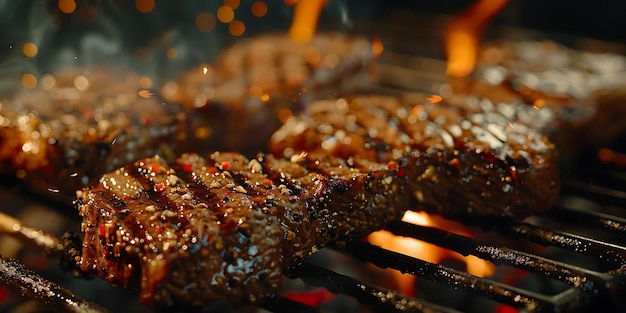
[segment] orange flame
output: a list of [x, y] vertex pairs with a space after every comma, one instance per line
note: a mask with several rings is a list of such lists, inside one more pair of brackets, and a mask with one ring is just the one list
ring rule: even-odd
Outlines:
[[447, 25], [445, 32], [445, 48], [448, 60], [447, 74], [452, 77], [464, 77], [470, 74], [474, 67], [476, 61], [478, 50], [479, 40], [484, 27], [495, 15], [503, 9], [508, 0], [479, 0], [463, 12]]
[[316, 30], [320, 14], [323, 8], [329, 0], [284, 0], [287, 5], [295, 5], [293, 20], [289, 30], [289, 36], [295, 41], [301, 43], [306, 43], [311, 40]]
[[371, 48], [372, 53], [374, 57], [374, 58], [378, 58], [383, 52], [384, 50], [384, 46], [380, 37], [379, 36], [375, 36], [372, 41]]
[[[433, 244], [412, 238], [396, 236], [387, 231], [383, 230], [370, 234], [367, 239], [371, 244], [378, 245], [388, 250], [411, 256], [426, 261], [433, 263], [438, 264], [447, 259], [456, 259], [466, 263], [468, 273], [480, 277], [487, 277], [493, 275], [496, 266], [489, 262], [474, 256], [464, 256], [456, 252], [442, 248]], [[407, 211], [403, 217], [403, 221], [418, 225], [435, 227], [447, 230], [456, 234], [466, 236], [470, 236], [470, 232], [461, 224], [422, 212]], [[407, 295], [412, 296], [414, 292], [415, 276], [403, 274], [398, 271], [391, 271], [398, 285], [399, 291]]]

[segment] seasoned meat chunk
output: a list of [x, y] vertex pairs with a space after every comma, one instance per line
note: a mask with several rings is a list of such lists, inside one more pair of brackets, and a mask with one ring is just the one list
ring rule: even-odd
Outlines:
[[100, 176], [109, 171], [140, 158], [177, 149], [179, 138], [184, 135], [182, 108], [176, 105], [166, 104], [156, 96], [147, 98], [140, 96], [139, 76], [109, 68], [95, 68], [91, 70], [70, 69], [42, 77], [42, 87], [19, 92], [10, 99], [0, 102], [0, 173], [17, 177], [27, 188], [56, 198], [60, 197], [68, 201], [75, 196], [76, 190], [97, 182]]
[[81, 266], [83, 270], [111, 282], [139, 292], [143, 301], [158, 307], [199, 306], [221, 300], [249, 303], [258, 301], [280, 288], [284, 271], [297, 264], [329, 243], [339, 239], [361, 237], [384, 226], [401, 216], [409, 202], [404, 190], [405, 178], [398, 169], [370, 162], [351, 162], [327, 156], [300, 156], [288, 161], [264, 154], [250, 160], [237, 153], [214, 153], [206, 159], [196, 154], [184, 154], [171, 165], [158, 156], [141, 160], [103, 176], [98, 184], [79, 193], [77, 204], [83, 219], [84, 240]]
[[433, 97], [417, 103], [398, 98], [377, 96], [357, 96], [335, 100], [320, 101], [313, 104], [302, 114], [292, 118], [272, 136], [270, 152], [288, 157], [302, 152], [327, 154], [346, 159], [357, 157], [376, 162], [395, 164], [404, 167], [414, 201], [413, 208], [446, 215], [504, 215], [520, 219], [547, 210], [557, 198], [559, 189], [559, 176], [554, 147], [543, 135], [532, 127], [532, 122], [540, 120], [542, 113], [528, 106], [499, 104], [495, 105], [487, 100], [460, 104], [449, 103], [439, 97]]

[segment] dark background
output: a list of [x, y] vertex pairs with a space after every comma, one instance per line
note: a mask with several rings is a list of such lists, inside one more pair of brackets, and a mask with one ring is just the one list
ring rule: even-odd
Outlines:
[[[226, 25], [219, 23], [211, 33], [200, 33], [195, 26], [195, 15], [201, 11], [215, 12], [224, 2], [219, 0], [203, 1], [156, 1], [156, 8], [147, 15], [135, 9], [133, 0], [77, 0], [78, 8], [73, 14], [63, 14], [56, 8], [57, 0], [24, 0], [20, 1], [0, 0], [0, 61], [10, 56], [15, 47], [28, 40], [36, 43], [40, 49], [37, 65], [45, 71], [50, 63], [68, 63], [57, 56], [62, 51], [71, 51], [78, 55], [83, 63], [109, 61], [120, 62], [118, 51], [134, 51], [139, 47], [149, 47], [153, 49], [169, 45], [185, 45], [190, 48], [186, 51], [180, 50], [186, 60], [203, 61], [212, 59], [218, 51], [235, 38], [228, 35]], [[511, 0], [491, 25], [492, 29], [503, 26], [531, 29], [626, 43], [626, 1], [614, 0], [580, 1]], [[346, 31], [362, 31], [353, 22], [382, 21], [398, 12], [411, 13], [432, 18], [453, 16], [474, 2], [469, 0], [330, 0], [322, 15], [321, 27]], [[268, 0], [269, 12], [263, 19], [251, 16], [249, 8], [253, 0], [241, 0], [240, 6], [236, 11], [236, 18], [246, 22], [246, 36], [262, 32], [288, 29], [293, 8], [285, 6], [283, 0]], [[97, 19], [88, 21], [81, 9], [87, 6], [97, 9]], [[87, 44], [79, 39], [87, 34], [98, 34], [94, 38], [101, 40], [103, 46], [99, 47], [92, 41]], [[403, 22], [409, 29], [413, 21], [408, 20]], [[438, 24], [434, 23], [432, 31], [436, 33]], [[415, 29], [419, 32], [430, 31], [422, 29]]]
[[[600, 0], [594, 1], [572, 0], [568, 1], [556, 0], [549, 1], [541, 0], [510, 0], [506, 7], [493, 22], [493, 26], [503, 25], [562, 33], [566, 33], [598, 39], [619, 42], [626, 42], [626, 1], [618, 0]], [[388, 12], [388, 10], [412, 10], [418, 12], [428, 12], [442, 14], [456, 14], [476, 1], [467, 0], [394, 0], [390, 1], [364, 1], [368, 3], [377, 2], [377, 8], [384, 8], [381, 12]], [[361, 1], [349, 1], [351, 8], [355, 7], [354, 11], [360, 11], [356, 8]]]

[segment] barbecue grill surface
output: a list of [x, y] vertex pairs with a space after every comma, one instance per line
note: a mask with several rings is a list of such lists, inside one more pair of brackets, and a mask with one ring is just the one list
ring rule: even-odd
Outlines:
[[[419, 239], [465, 255], [474, 255], [498, 265], [494, 277], [480, 278], [468, 274], [463, 265], [453, 261], [435, 264], [380, 248], [363, 241], [340, 242], [327, 248], [288, 274], [286, 293], [274, 296], [260, 307], [270, 311], [306, 312], [358, 310], [424, 312], [493, 311], [504, 305], [523, 311], [550, 312], [625, 311], [626, 305], [623, 299], [626, 294], [626, 212], [626, 169], [597, 163], [593, 153], [583, 152], [575, 162], [581, 162], [585, 167], [565, 166], [562, 195], [554, 209], [543, 216], [534, 216], [521, 222], [508, 220], [463, 219], [462, 223], [473, 230], [474, 237], [461, 236], [445, 230], [397, 221], [387, 228], [396, 235]], [[421, 31], [417, 33], [389, 21], [399, 16], [405, 21], [408, 17], [404, 14], [397, 14], [381, 21], [355, 21], [355, 28], [365, 33], [384, 30], [390, 35], [381, 37], [385, 44], [385, 53], [382, 58], [380, 81], [369, 91], [390, 94], [401, 92], [426, 94], [443, 86], [445, 65], [442, 54], [439, 34]], [[98, 280], [78, 279], [60, 270], [54, 260], [46, 259], [37, 249], [20, 246], [9, 238], [0, 237], [0, 246], [3, 253], [18, 251], [18, 258], [44, 278], [58, 283], [77, 295], [106, 307], [111, 311], [148, 312], [135, 296]], [[78, 232], [80, 220], [73, 210], [42, 198], [18, 193], [20, 188], [7, 184], [0, 189], [0, 198], [4, 200], [2, 210], [21, 219], [25, 223], [60, 235], [66, 231]], [[0, 286], [0, 310], [12, 312], [27, 311], [46, 311], [45, 305]], [[392, 268], [416, 277], [415, 297], [408, 297], [396, 291], [383, 272], [384, 268]], [[322, 287], [339, 296], [314, 308], [289, 299], [289, 292], [317, 291], [316, 287]], [[448, 19], [420, 16], [415, 21], [415, 29], [440, 28]], [[510, 36], [537, 38], [537, 33], [522, 32], [516, 29], [491, 31], [490, 36]], [[586, 45], [597, 41], [567, 37], [571, 42]], [[217, 304], [206, 311], [229, 311], [228, 307]], [[243, 311], [257, 311], [257, 307], [245, 307]]]

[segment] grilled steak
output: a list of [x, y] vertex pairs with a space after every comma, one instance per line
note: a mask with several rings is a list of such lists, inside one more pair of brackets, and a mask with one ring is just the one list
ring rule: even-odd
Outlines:
[[363, 236], [400, 217], [408, 202], [404, 187], [406, 179], [398, 168], [358, 159], [347, 161], [327, 156], [297, 156], [290, 161], [263, 154], [249, 160], [237, 153], [214, 153], [205, 159], [196, 154], [184, 154], [171, 165], [158, 156], [141, 160], [103, 176], [98, 185], [80, 192], [77, 204], [83, 219], [84, 241], [81, 269], [108, 281], [139, 292], [143, 301], [157, 307], [198, 306], [221, 300], [252, 303], [280, 289], [283, 273], [333, 240]]
[[[64, 200], [73, 198], [76, 190], [96, 183], [101, 175], [125, 164], [159, 153], [165, 157], [191, 151], [202, 153], [218, 150], [236, 150], [253, 155], [261, 149], [265, 150], [270, 136], [279, 126], [278, 112], [283, 108], [296, 109], [294, 104], [308, 97], [317, 97], [317, 91], [327, 93], [339, 77], [347, 79], [341, 83], [346, 86], [364, 76], [360, 73], [372, 59], [369, 43], [362, 39], [331, 34], [317, 36], [309, 46], [301, 46], [290, 42], [285, 35], [264, 36], [240, 43], [223, 52], [217, 72], [192, 71], [178, 83], [167, 83], [162, 91], [165, 101], [152, 91], [140, 87], [140, 76], [109, 68], [73, 69], [42, 77], [39, 88], [19, 92], [10, 99], [0, 102], [0, 173], [17, 177], [32, 190]], [[266, 66], [267, 60], [280, 60], [286, 62], [275, 68]], [[304, 88], [311, 90], [300, 100], [292, 99]], [[291, 78], [292, 64], [298, 64], [297, 78]], [[246, 64], [231, 64], [241, 56], [246, 60]], [[236, 77], [244, 68], [250, 70], [241, 77]], [[262, 77], [264, 70], [272, 80]], [[248, 69], [247, 63], [254, 65]]]
[[545, 126], [545, 130], [551, 137], [562, 155], [573, 156], [586, 146], [601, 146], [623, 135], [626, 131], [623, 121], [626, 115], [626, 57], [609, 53], [594, 53], [572, 49], [551, 41], [536, 42], [532, 41], [503, 41], [483, 45], [481, 49], [477, 66], [471, 78], [457, 84], [457, 92], [465, 91], [498, 101], [511, 102], [515, 101], [527, 103], [552, 111], [556, 121]]
[[494, 105], [487, 100], [456, 104], [432, 98], [416, 105], [396, 98], [375, 96], [358, 96], [351, 98], [316, 102], [307, 108], [304, 114], [292, 118], [272, 136], [270, 151], [277, 155], [289, 156], [303, 152], [328, 154], [346, 159], [357, 156], [374, 162], [393, 163], [407, 166], [404, 170], [409, 182], [408, 188], [414, 196], [414, 208], [447, 215], [505, 215], [520, 219], [550, 208], [558, 196], [559, 184], [555, 150], [542, 134], [531, 127], [532, 122], [541, 120], [543, 112], [521, 105]]
[[540, 116], [540, 111], [527, 111], [528, 106], [493, 106], [489, 101], [463, 104], [427, 102], [413, 106], [396, 98], [363, 96], [354, 98], [315, 102], [304, 114], [293, 118], [273, 136], [272, 149], [285, 155], [287, 159], [264, 154], [250, 160], [238, 153], [213, 153], [205, 159], [197, 154], [185, 154], [171, 164], [158, 157], [144, 159], [103, 176], [98, 184], [81, 191], [76, 202], [83, 220], [84, 239], [81, 269], [109, 281], [139, 292], [143, 301], [158, 307], [199, 306], [220, 300], [249, 303], [259, 301], [280, 288], [283, 273], [332, 241], [366, 235], [401, 217], [405, 209], [412, 208], [448, 215], [503, 215], [521, 218], [550, 208], [558, 193], [558, 172], [554, 165], [555, 151], [548, 141], [528, 125]]
[[165, 84], [162, 93], [166, 100], [182, 104], [189, 109], [199, 111], [191, 117], [192, 136], [187, 140], [194, 140], [197, 144], [215, 146], [222, 150], [237, 151], [244, 153], [255, 153], [267, 150], [267, 143], [272, 133], [281, 125], [281, 118], [299, 110], [312, 100], [348, 94], [367, 84], [369, 80], [374, 58], [369, 40], [360, 37], [343, 35], [338, 33], [322, 33], [316, 35], [308, 44], [301, 44], [293, 41], [285, 34], [267, 34], [240, 41], [223, 51], [213, 65], [202, 65], [190, 70], [179, 79]]
[[75, 196], [75, 191], [89, 184], [96, 183], [102, 174], [142, 157], [161, 153], [164, 149], [174, 149], [183, 131], [181, 108], [175, 105], [165, 105], [156, 97], [145, 98], [140, 96], [139, 77], [107, 68], [99, 68], [91, 71], [81, 70], [68, 70], [42, 77], [39, 89], [20, 91], [10, 99], [0, 103], [0, 173], [8, 175], [15, 175], [29, 188], [52, 195], [58, 193], [69, 198]]

